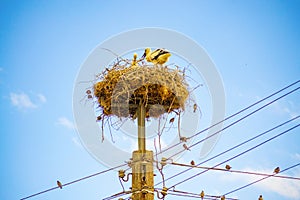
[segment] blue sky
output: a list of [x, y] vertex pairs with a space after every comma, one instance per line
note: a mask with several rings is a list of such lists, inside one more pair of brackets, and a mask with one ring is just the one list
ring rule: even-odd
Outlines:
[[[193, 39], [205, 49], [215, 64], [222, 78], [226, 96], [226, 116], [231, 114], [283, 87], [299, 79], [300, 73], [299, 9], [300, 5], [298, 1], [230, 1], [187, 1], [183, 3], [179, 1], [133, 1], [129, 2], [117, 1], [90, 1], [86, 3], [79, 1], [0, 1], [0, 81], [1, 139], [0, 152], [2, 163], [0, 168], [2, 177], [0, 199], [19, 199], [26, 196], [55, 186], [58, 179], [65, 183], [107, 168], [97, 162], [82, 146], [75, 130], [72, 108], [72, 94], [75, 79], [82, 63], [96, 46], [113, 35], [136, 28], [153, 27], [172, 29], [188, 36]], [[259, 133], [300, 114], [300, 93], [296, 92], [225, 132], [210, 155], [214, 155]], [[277, 166], [284, 168], [300, 162], [299, 128], [231, 162], [235, 169], [254, 171], [272, 171]], [[117, 177], [117, 172], [113, 171], [66, 187], [62, 190], [55, 190], [31, 199], [101, 199], [121, 190]], [[253, 177], [237, 176], [228, 176], [219, 172], [211, 172], [202, 175], [178, 187], [195, 193], [205, 190], [207, 194], [220, 195], [247, 183]], [[300, 199], [299, 181], [289, 181], [279, 182], [276, 178], [271, 181], [244, 189], [231, 195], [243, 199], [257, 199], [261, 193], [267, 199]], [[296, 168], [284, 174], [300, 177], [300, 169]], [[180, 170], [176, 167], [170, 167], [166, 173], [170, 175]], [[183, 157], [183, 161], [197, 156], [197, 151]], [[170, 181], [169, 185], [176, 183], [178, 179]], [[210, 164], [222, 162], [221, 158]], [[198, 163], [202, 160], [194, 158]]]

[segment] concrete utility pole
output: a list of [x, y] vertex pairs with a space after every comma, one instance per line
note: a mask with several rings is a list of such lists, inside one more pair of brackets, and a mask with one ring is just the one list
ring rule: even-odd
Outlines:
[[133, 160], [132, 171], [132, 190], [133, 194], [132, 196], [132, 200], [154, 200], [154, 190], [153, 157], [153, 152], [146, 150], [145, 124], [146, 111], [145, 106], [141, 104], [138, 109], [138, 150], [134, 151], [132, 155]]

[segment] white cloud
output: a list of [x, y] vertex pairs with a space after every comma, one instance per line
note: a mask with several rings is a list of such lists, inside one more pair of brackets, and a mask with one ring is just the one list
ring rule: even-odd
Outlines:
[[284, 179], [274, 178], [270, 178], [258, 183], [257, 186], [262, 188], [267, 191], [270, 190], [277, 193], [282, 196], [295, 199], [299, 199], [300, 197], [300, 185], [298, 181], [293, 181]]
[[58, 117], [57, 124], [65, 127], [66, 127], [66, 128], [74, 130], [75, 128], [75, 127], [74, 123], [70, 121], [70, 120], [65, 117], [60, 117], [59, 119]]
[[[290, 180], [281, 178], [271, 177], [257, 183], [250, 187], [257, 187], [262, 189], [266, 191], [274, 192], [284, 197], [295, 199], [300, 199], [300, 185], [299, 181], [295, 180]], [[263, 177], [252, 175], [239, 174], [233, 173], [229, 173], [231, 174], [224, 175], [222, 176], [222, 180], [239, 182], [240, 181], [246, 184], [250, 183], [259, 179]], [[273, 172], [273, 169], [262, 170], [246, 169], [245, 169], [241, 171], [245, 171], [254, 172], [260, 173], [269, 174]], [[299, 174], [297, 176], [296, 174], [297, 178], [300, 174]]]
[[38, 94], [37, 97], [38, 97], [40, 102], [42, 103], [46, 103], [47, 99], [46, 98], [43, 94]]
[[[75, 126], [73, 122], [67, 118], [65, 117], [62, 117], [58, 118], [55, 124], [58, 125], [59, 125], [66, 128], [71, 130], [75, 130]], [[72, 135], [71, 140], [73, 144], [83, 150], [84, 149], [82, 144], [78, 136], [73, 135], [73, 132]]]
[[18, 93], [20, 94], [14, 93], [10, 93], [10, 98], [12, 105], [17, 107], [21, 109], [28, 109], [37, 108], [38, 106], [32, 102], [30, 98], [27, 94], [23, 93]]
[[33, 109], [37, 108], [47, 101], [45, 96], [42, 94], [33, 95], [29, 96], [29, 95], [23, 92], [19, 92], [21, 93], [10, 93], [10, 100], [12, 105], [20, 109]]

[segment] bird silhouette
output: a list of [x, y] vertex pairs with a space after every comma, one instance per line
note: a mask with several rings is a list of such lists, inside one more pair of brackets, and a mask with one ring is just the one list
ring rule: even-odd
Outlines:
[[61, 190], [62, 188], [62, 183], [61, 182], [57, 180], [57, 185]]
[[197, 105], [196, 102], [193, 106], [193, 112], [195, 113], [197, 109]]
[[184, 137], [180, 137], [180, 141], [183, 142], [187, 142], [188, 138]]
[[277, 173], [276, 174], [280, 172], [280, 168], [278, 167], [275, 168], [273, 173]]
[[189, 163], [194, 166], [195, 164], [194, 160], [193, 160]]
[[134, 52], [133, 59], [131, 65], [131, 67], [136, 67], [137, 65], [137, 56], [139, 56], [135, 53]]
[[230, 170], [231, 168], [231, 166], [227, 164], [226, 167], [225, 165], [226, 170]]
[[203, 199], [205, 195], [204, 191], [202, 190], [200, 194], [201, 199]]
[[185, 144], [183, 144], [184, 149], [187, 150], [191, 151], [189, 147]]
[[174, 116], [173, 119], [172, 117], [169, 121], [169, 123], [173, 123], [175, 120]]
[[263, 198], [261, 194], [258, 199], [259, 200], [263, 200]]
[[170, 56], [171, 56], [170, 52], [167, 51], [163, 49], [157, 49], [154, 51], [152, 53], [150, 48], [146, 48], [144, 53], [142, 57], [142, 58], [146, 58], [147, 62], [152, 62], [154, 64], [161, 64], [161, 65], [167, 62]]

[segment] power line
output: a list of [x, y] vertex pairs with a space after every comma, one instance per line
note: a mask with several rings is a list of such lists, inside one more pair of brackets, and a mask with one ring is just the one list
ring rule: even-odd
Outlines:
[[[260, 146], [282, 135], [283, 135], [296, 128], [299, 126], [300, 126], [300, 124], [298, 124], [294, 126], [293, 127], [286, 130], [266, 140], [244, 151], [243, 152], [236, 155], [216, 165], [210, 168], [214, 168], [219, 166], [240, 156], [250, 151], [255, 149]], [[170, 188], [174, 188], [174, 187], [194, 178], [197, 176], [206, 172], [211, 169], [207, 169], [203, 171], [181, 181], [177, 183], [170, 187]]]
[[[265, 177], [273, 175], [274, 174], [270, 174], [262, 173], [252, 172], [237, 170], [229, 170], [222, 168], [215, 168], [199, 166], [185, 164], [172, 162], [171, 164], [173, 165], [186, 167], [202, 169], [206, 169], [220, 171], [225, 171], [229, 173], [236, 173], [252, 175], [262, 176], [266, 176]], [[272, 177], [284, 179], [300, 180], [300, 177], [282, 176], [281, 176], [276, 175]]]
[[103, 199], [101, 200], [110, 200], [115, 198], [124, 196], [125, 195], [133, 193], [132, 191], [124, 191], [120, 192], [116, 194], [110, 196]]
[[[207, 200], [214, 200], [221, 197], [222, 196], [209, 195], [205, 194], [204, 197], [201, 197], [201, 195], [196, 193], [189, 192], [176, 190], [172, 190], [167, 192], [168, 195], [180, 196], [184, 197], [197, 198]], [[226, 200], [237, 200], [236, 198], [232, 198], [226, 197]]]
[[[105, 173], [110, 171], [124, 166], [128, 164], [124, 164], [111, 168], [108, 169], [91, 175], [83, 177], [79, 179], [63, 184], [62, 183], [62, 187], [64, 187], [75, 183], [92, 177]], [[48, 189], [31, 195], [21, 199], [19, 200], [23, 200], [31, 198], [35, 196], [40, 195], [47, 192], [54, 190], [59, 188], [59, 186], [55, 186], [57, 187], [53, 187]]]
[[[190, 139], [212, 128], [220, 124], [237, 115], [243, 112], [260, 103], [270, 98], [287, 89], [300, 82], [300, 80], [298, 80], [281, 89], [269, 95], [254, 103], [235, 113], [216, 123], [210, 126], [195, 134], [189, 137], [188, 139]], [[173, 145], [165, 149], [158, 153], [161, 154], [169, 150], [170, 149], [175, 147], [182, 143], [180, 142], [178, 143]]]
[[[259, 111], [268, 106], [272, 104], [282, 98], [290, 94], [291, 94], [299, 89], [300, 89], [300, 87], [297, 87], [289, 92], [271, 101], [255, 110], [246, 115], [235, 121], [227, 126], [212, 134], [197, 142], [189, 146], [189, 148], [191, 148], [197, 145], [214, 136], [225, 130], [230, 127], [234, 125], [243, 120]], [[179, 154], [180, 154], [186, 150], [184, 149], [174, 154], [167, 159], [169, 159]], [[199, 134], [198, 132], [196, 135]]]
[[[235, 192], [242, 189], [250, 186], [256, 183], [271, 177], [275, 176], [277, 174], [274, 174], [270, 175], [266, 177], [262, 178], [248, 184], [238, 188], [226, 193], [226, 194], [223, 195], [227, 195]], [[289, 170], [300, 165], [300, 163], [296, 164], [285, 169], [278, 173], [281, 173], [285, 171]]]
[[[188, 139], [190, 139], [200, 134], [225, 121], [241, 113], [273, 96], [300, 82], [300, 80], [299, 80], [281, 89], [262, 99], [235, 113], [222, 120], [217, 123], [212, 125], [201, 131], [189, 137]], [[254, 111], [224, 128], [210, 136], [196, 143], [189, 147], [191, 147], [197, 145], [205, 140], [226, 129], [238, 122], [251, 115], [263, 108], [288, 95], [294, 92], [300, 88], [300, 87], [299, 87], [295, 89], [266, 104], [260, 108]], [[124, 166], [128, 164], [123, 164], [97, 173], [72, 181], [62, 185], [64, 187], [89, 178], [105, 173], [110, 171]], [[57, 186], [31, 195], [21, 199], [22, 200], [28, 199], [35, 196], [54, 190], [60, 188]], [[180, 143], [170, 146], [157, 154], [161, 154], [166, 151], [182, 143], [180, 141]], [[176, 154], [176, 155], [182, 152], [182, 151]], [[172, 157], [175, 156], [174, 154]]]
[[[190, 192], [183, 191], [177, 190], [169, 190], [171, 191], [167, 191], [168, 196], [169, 195], [185, 197], [194, 198], [198, 198], [206, 200], [214, 200], [221, 197], [222, 196], [210, 195], [205, 194], [203, 198], [202, 198], [200, 194], [198, 194]], [[132, 193], [131, 191], [124, 191], [103, 199], [101, 200], [109, 200], [114, 199], [118, 197], [124, 196], [124, 195]], [[234, 198], [226, 197], [226, 200], [239, 200], [235, 198]], [[160, 191], [163, 189], [159, 188], [155, 188], [155, 192], [159, 193], [159, 189]], [[141, 192], [141, 190], [139, 191], [135, 191], [137, 192]], [[127, 198], [130, 199], [130, 197]], [[124, 199], [123, 197], [122, 199]]]
[[[299, 80], [289, 85], [270, 95], [256, 102], [236, 113], [213, 125], [199, 132], [194, 135], [192, 135], [189, 139], [194, 137], [223, 122], [239, 114], [252, 107], [269, 98], [275, 95], [292, 86], [298, 83], [299, 81]], [[300, 88], [300, 87], [297, 88], [285, 94], [266, 104], [252, 112], [236, 121], [231, 124], [230, 125], [215, 133], [214, 135], [224, 130], [237, 123], [253, 114], [266, 107], [270, 105], [280, 99], [294, 92]], [[181, 143], [178, 143], [165, 149], [157, 154], [157, 155], [162, 153], [176, 146]], [[194, 144], [191, 146], [190, 147], [194, 146], [213, 136], [213, 135], [211, 135], [203, 140]], [[276, 127], [277, 128], [280, 126], [284, 125], [285, 123], [282, 124]], [[293, 119], [286, 122], [287, 123], [293, 120], [295, 119]], [[114, 198], [116, 197], [110, 196]], [[108, 200], [107, 198], [104, 200]], [[299, 115], [298, 117], [295, 118], [299, 118]], [[274, 130], [275, 128], [271, 129]], [[172, 157], [176, 155], [171, 156]], [[183, 151], [179, 152], [180, 153]]]
[[[297, 116], [280, 124], [272, 128], [257, 135], [245, 141], [230, 148], [210, 158], [205, 160], [195, 166], [199, 166], [220, 156], [233, 150], [247, 143], [264, 135], [274, 130], [291, 122], [299, 118], [300, 116], [300, 115]], [[165, 181], [167, 181], [175, 177], [187, 172], [188, 171], [192, 169], [193, 168], [189, 168], [189, 169], [184, 170], [170, 177], [165, 179]], [[163, 182], [160, 182], [155, 185], [161, 184]]]
[[[219, 133], [224, 130], [255, 113], [264, 108], [268, 106], [282, 98], [294, 92], [299, 89], [300, 89], [300, 87], [290, 91], [279, 97], [271, 101], [257, 109], [245, 116], [239, 119], [210, 136], [196, 143], [189, 147], [191, 147], [197, 145], [212, 136]], [[297, 81], [270, 95], [251, 105], [233, 115], [230, 116], [223, 120], [221, 121], [224, 121], [236, 115], [265, 100], [292, 86], [299, 82], [300, 81]], [[252, 140], [253, 140], [262, 135], [288, 123], [300, 117], [300, 116], [298, 116], [281, 124], [263, 133], [240, 144], [235, 146], [234, 148], [236, 148]], [[183, 171], [173, 176], [166, 179], [164, 180], [166, 181], [192, 169], [193, 168], [189, 168], [189, 169]], [[232, 150], [233, 148], [230, 149], [210, 159], [205, 161], [206, 162], [208, 161]], [[211, 128], [217, 124], [205, 129], [200, 132], [195, 134], [196, 135], [191, 136], [191, 138]], [[165, 148], [165, 150], [158, 153], [157, 154], [157, 155], [162, 153], [167, 150]], [[161, 184], [163, 182], [160, 182], [155, 185]], [[171, 156], [172, 157], [178, 154], [177, 152], [175, 155]], [[174, 146], [167, 148], [169, 149], [173, 147]], [[205, 163], [203, 162], [198, 165]], [[181, 153], [182, 151], [178, 152]]]

